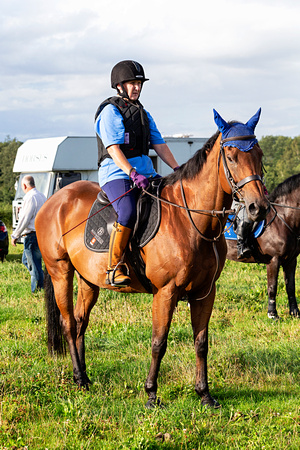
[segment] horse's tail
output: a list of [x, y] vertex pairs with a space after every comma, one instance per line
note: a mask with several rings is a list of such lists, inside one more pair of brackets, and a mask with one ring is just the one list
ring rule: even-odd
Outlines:
[[66, 342], [63, 336], [62, 328], [60, 322], [60, 312], [56, 302], [54, 290], [52, 281], [50, 275], [45, 267], [44, 274], [44, 293], [46, 313], [46, 317], [48, 340], [48, 352], [53, 355], [54, 353], [61, 354], [66, 354]]

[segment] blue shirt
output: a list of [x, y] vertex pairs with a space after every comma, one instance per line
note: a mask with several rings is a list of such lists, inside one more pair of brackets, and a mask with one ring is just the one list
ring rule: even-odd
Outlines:
[[[109, 104], [102, 110], [95, 123], [95, 130], [101, 139], [106, 148], [112, 145], [120, 145], [125, 143], [125, 129], [122, 116], [117, 107], [111, 104]], [[104, 186], [107, 182], [118, 179], [129, 179], [128, 175], [117, 166], [112, 158], [106, 158], [99, 167], [98, 176], [100, 186]], [[135, 168], [137, 172], [147, 177], [158, 175], [154, 169], [150, 156], [145, 155], [129, 158], [131, 166]], [[146, 111], [149, 120], [150, 138], [150, 146], [152, 145], [165, 143], [151, 115]]]

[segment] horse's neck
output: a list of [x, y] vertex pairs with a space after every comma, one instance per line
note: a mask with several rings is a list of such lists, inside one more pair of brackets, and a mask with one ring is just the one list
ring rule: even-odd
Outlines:
[[[194, 240], [201, 236], [195, 232], [196, 228], [209, 239], [215, 236], [220, 232], [220, 220], [225, 226], [226, 218], [218, 214], [219, 220], [213, 217], [213, 211], [221, 211], [224, 209], [230, 209], [232, 201], [232, 196], [225, 193], [222, 187], [218, 172], [218, 162], [216, 158], [215, 162], [207, 161], [199, 172], [197, 176], [190, 180], [182, 180], [182, 189], [177, 186], [176, 190], [177, 198], [177, 202], [191, 210], [196, 210], [200, 213], [195, 213], [191, 212], [190, 215], [181, 210], [181, 214], [185, 217], [186, 225], [190, 230], [191, 233], [196, 233]], [[193, 226], [192, 222], [194, 223], [195, 227]]]
[[189, 207], [193, 209], [214, 210], [222, 210], [224, 207], [229, 210], [232, 200], [232, 196], [225, 193], [223, 189], [219, 174], [218, 165], [218, 154], [209, 154], [206, 162], [198, 174], [193, 180], [183, 181], [183, 184], [190, 193], [189, 198]]
[[[275, 202], [281, 205], [285, 205], [286, 207], [276, 207], [278, 214], [282, 216], [292, 229], [298, 234], [300, 233], [300, 207], [299, 203], [300, 193], [300, 188], [290, 194], [284, 197], [276, 199]], [[289, 205], [291, 208], [288, 207]]]

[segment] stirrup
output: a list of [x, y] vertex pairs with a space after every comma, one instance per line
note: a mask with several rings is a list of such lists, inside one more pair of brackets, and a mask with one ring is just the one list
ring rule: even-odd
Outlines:
[[250, 258], [252, 254], [251, 251], [252, 250], [248, 247], [244, 247], [246, 248], [243, 248], [237, 251], [237, 259], [241, 259]]
[[[126, 263], [120, 261], [115, 267], [111, 269], [107, 269], [106, 274], [106, 278], [105, 283], [106, 285], [110, 285], [114, 287], [127, 287], [131, 282], [131, 280], [129, 276], [129, 269]], [[126, 268], [126, 273], [125, 275], [123, 274], [124, 277], [127, 277], [127, 281], [119, 283], [115, 283], [115, 275], [117, 270], [121, 270], [119, 266], [125, 266]]]

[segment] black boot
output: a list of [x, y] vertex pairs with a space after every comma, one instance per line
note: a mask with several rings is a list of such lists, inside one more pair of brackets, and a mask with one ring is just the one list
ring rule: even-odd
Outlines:
[[237, 241], [237, 259], [246, 259], [250, 257], [251, 257], [251, 249], [243, 239], [238, 238]]
[[237, 236], [237, 259], [245, 259], [251, 257], [251, 250], [249, 245], [248, 240], [251, 230], [253, 226], [253, 222], [249, 219], [245, 207], [242, 207], [239, 212], [236, 221], [235, 232]]

